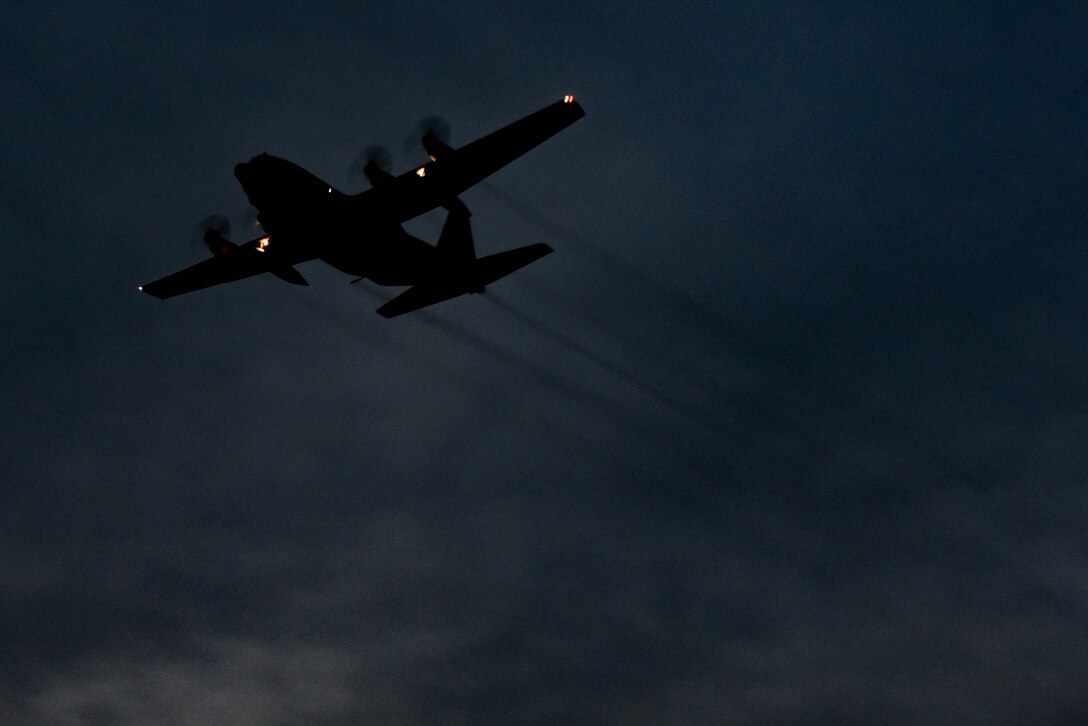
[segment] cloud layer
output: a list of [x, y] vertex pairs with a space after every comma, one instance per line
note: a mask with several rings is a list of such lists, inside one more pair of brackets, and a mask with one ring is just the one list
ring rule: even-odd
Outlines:
[[[175, 723], [1077, 723], [1085, 718], [1085, 455], [1086, 251], [1083, 12], [1077, 9], [810, 9], [785, 2], [757, 9], [659, 8], [479, 9], [206, 8], [4, 9], [0, 62], [10, 99], [0, 117], [0, 294], [4, 335], [0, 511], [0, 716], [14, 724]], [[379, 301], [319, 262], [307, 265], [308, 290], [257, 278], [160, 304], [135, 294], [133, 285], [195, 261], [184, 243], [196, 221], [213, 212], [245, 217], [231, 165], [263, 150], [287, 157], [346, 189], [348, 164], [370, 143], [397, 149], [417, 118], [437, 112], [450, 118], [459, 145], [573, 90], [588, 108], [586, 119], [466, 195], [481, 253], [543, 240], [558, 252], [492, 289], [395, 322], [372, 314]], [[407, 226], [434, 240], [440, 215]]]

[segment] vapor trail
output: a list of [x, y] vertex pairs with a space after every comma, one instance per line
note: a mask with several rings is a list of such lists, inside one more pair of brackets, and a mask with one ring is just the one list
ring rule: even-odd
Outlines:
[[[654, 442], [655, 446], [665, 445], [686, 447], [690, 444], [689, 437], [670, 443], [662, 440], [662, 426], [640, 423], [634, 416], [594, 386], [574, 383], [561, 374], [536, 364], [461, 326], [425, 310], [411, 312], [411, 317], [494, 359], [543, 386], [552, 389], [567, 399], [609, 420], [617, 427], [645, 442]], [[720, 465], [695, 455], [690, 451], [679, 451], [668, 460], [681, 470], [698, 478], [706, 479], [720, 471]], [[720, 440], [731, 439], [729, 443], [740, 444], [749, 449], [768, 450], [762, 443], [739, 431], [727, 432], [714, 421], [701, 417], [700, 423]], [[383, 302], [388, 299], [379, 292], [364, 286], [356, 285], [357, 289]], [[562, 432], [581, 445], [586, 443], [568, 427]], [[686, 419], [692, 419], [692, 414], [680, 404], [664, 403], [671, 407], [677, 406]], [[600, 449], [591, 447], [586, 453], [599, 456], [603, 453]], [[608, 366], [615, 366], [597, 357], [606, 369], [614, 373]], [[647, 392], [656, 398], [660, 392], [650, 388]], [[640, 384], [627, 373], [627, 379], [636, 386]], [[570, 341], [581, 352], [593, 354]], [[630, 468], [631, 462], [614, 462]], [[695, 411], [695, 418], [702, 416]], [[519, 315], [511, 308], [513, 315]]]
[[536, 331], [546, 336], [607, 372], [622, 380], [662, 405], [717, 434], [728, 434], [734, 439], [740, 432], [726, 432], [718, 422], [706, 416], [696, 409], [676, 399], [660, 388], [640, 378], [613, 361], [596, 353], [560, 331], [546, 324], [534, 316], [497, 296], [493, 292], [489, 292], [482, 297], [502, 310], [513, 316]]
[[[531, 205], [485, 181], [478, 185], [519, 216], [541, 231], [595, 261], [602, 270], [624, 279], [627, 285], [652, 291], [655, 298], [663, 300], [685, 321], [702, 320], [706, 328], [721, 339], [731, 341], [734, 352], [747, 359], [747, 365], [763, 372], [773, 372], [787, 362], [780, 352], [727, 320], [719, 313], [681, 288], [622, 259], [567, 227], [554, 221]], [[606, 360], [553, 329], [545, 329], [542, 323], [523, 312], [512, 310], [507, 302], [507, 310], [535, 328], [635, 386], [672, 409], [721, 434], [721, 424], [633, 374], [611, 361]], [[770, 423], [770, 413], [765, 404], [742, 397], [722, 386], [720, 378], [684, 365], [689, 374], [687, 380], [698, 379], [703, 389], [713, 388], [716, 398], [727, 397], [734, 412], [744, 414], [750, 419]], [[619, 335], [636, 348], [643, 347], [629, 332], [612, 328], [610, 333]], [[751, 436], [735, 429], [734, 435], [750, 440]], [[501, 301], [492, 297], [494, 303], [502, 305]]]
[[[515, 369], [526, 373], [540, 384], [556, 389], [576, 400], [584, 400], [586, 392], [578, 390], [556, 374], [538, 366], [534, 365], [464, 327], [441, 318], [426, 310], [411, 312], [412, 317], [477, 350]], [[362, 285], [355, 285], [356, 288], [384, 302], [387, 298], [380, 293]]]
[[[391, 353], [430, 375], [438, 376], [455, 383], [471, 394], [483, 400], [494, 403], [504, 401], [504, 395], [492, 386], [482, 385], [473, 377], [449, 365], [432, 352], [406, 345], [401, 334], [396, 334], [385, 325], [365, 326], [359, 318], [304, 294], [298, 294], [297, 299], [306, 307], [323, 316], [354, 339], [365, 331], [369, 342], [379, 344], [386, 353]], [[516, 370], [527, 373], [540, 384], [558, 391], [572, 400], [586, 402], [586, 394], [569, 386], [559, 377], [529, 365], [525, 361], [463, 328], [426, 312], [416, 311], [416, 319], [448, 336], [485, 354]], [[583, 446], [583, 438], [574, 434], [569, 426], [564, 427], [538, 420], [537, 424], [578, 443], [587, 457], [600, 456], [602, 452]], [[356, 288], [383, 302], [388, 299], [380, 293], [356, 284]]]
[[564, 241], [578, 251], [602, 264], [604, 269], [622, 274], [642, 287], [655, 290], [658, 295], [667, 300], [675, 307], [695, 316], [739, 347], [741, 353], [766, 359], [780, 357], [779, 353], [741, 328], [725, 319], [721, 314], [677, 286], [628, 262], [587, 239], [576, 232], [556, 222], [527, 203], [485, 181], [477, 185], [523, 219], [555, 239]]

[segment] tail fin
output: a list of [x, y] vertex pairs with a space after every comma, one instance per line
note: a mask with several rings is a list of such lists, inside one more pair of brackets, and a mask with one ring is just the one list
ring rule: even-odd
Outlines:
[[474, 243], [469, 220], [470, 212], [462, 205], [450, 210], [441, 232], [436, 246], [440, 256], [456, 264], [467, 264], [476, 258], [474, 247]]

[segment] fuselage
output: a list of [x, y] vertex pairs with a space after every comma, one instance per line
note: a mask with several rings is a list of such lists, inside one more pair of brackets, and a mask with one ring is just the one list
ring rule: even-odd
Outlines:
[[269, 238], [267, 252], [290, 264], [319, 259], [348, 274], [369, 279], [381, 285], [410, 285], [416, 283], [433, 262], [435, 247], [408, 234], [401, 226], [405, 210], [383, 203], [383, 188], [372, 189], [357, 195], [346, 195], [295, 163], [266, 154], [262, 154], [235, 167], [235, 175], [258, 213], [258, 220]]

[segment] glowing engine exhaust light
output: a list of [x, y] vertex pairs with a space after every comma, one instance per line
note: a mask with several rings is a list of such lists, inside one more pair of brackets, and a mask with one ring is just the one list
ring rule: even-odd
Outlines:
[[256, 249], [259, 252], [265, 252], [270, 242], [270, 238], [266, 236], [262, 238], [258, 241], [258, 245]]
[[417, 176], [421, 177], [421, 178], [425, 177], [426, 170], [425, 167], [421, 167], [415, 172]]
[[573, 95], [566, 95], [563, 100], [564, 100], [564, 103], [571, 103], [575, 100]]

